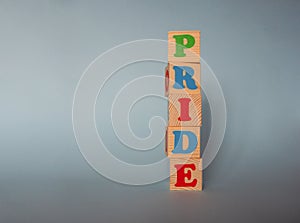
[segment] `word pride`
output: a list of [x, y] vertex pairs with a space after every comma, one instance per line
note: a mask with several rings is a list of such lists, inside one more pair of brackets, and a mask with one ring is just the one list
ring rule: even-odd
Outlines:
[[165, 150], [166, 154], [170, 159], [170, 190], [189, 190], [202, 191], [202, 162], [200, 150], [200, 129], [202, 122], [200, 80], [200, 31], [173, 31], [168, 33], [168, 65], [165, 72], [165, 89], [168, 100], [168, 124], [166, 132], [166, 146]]

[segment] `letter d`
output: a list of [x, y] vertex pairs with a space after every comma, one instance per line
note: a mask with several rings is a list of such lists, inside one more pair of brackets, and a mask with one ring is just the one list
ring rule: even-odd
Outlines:
[[[175, 147], [172, 153], [177, 154], [187, 154], [191, 153], [196, 149], [198, 142], [197, 137], [193, 132], [187, 131], [173, 131], [174, 137], [174, 147]], [[188, 146], [187, 148], [183, 148], [183, 137], [184, 135], [188, 137]]]

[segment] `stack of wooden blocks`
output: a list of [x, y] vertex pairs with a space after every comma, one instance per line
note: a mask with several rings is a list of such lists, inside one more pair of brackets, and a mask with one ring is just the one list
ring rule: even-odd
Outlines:
[[202, 123], [200, 73], [200, 31], [173, 31], [168, 33], [168, 65], [166, 69], [166, 94], [169, 103], [168, 108], [168, 126], [166, 132], [166, 153], [170, 160], [170, 190], [194, 190], [198, 191], [202, 190], [202, 162], [200, 148], [200, 128]]

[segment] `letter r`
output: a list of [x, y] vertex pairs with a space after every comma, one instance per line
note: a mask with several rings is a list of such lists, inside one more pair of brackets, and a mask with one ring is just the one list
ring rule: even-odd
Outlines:
[[176, 89], [181, 89], [185, 88], [183, 81], [187, 82], [186, 83], [186, 87], [192, 90], [194, 90], [198, 88], [192, 76], [194, 75], [194, 71], [192, 67], [186, 66], [174, 66], [173, 68], [175, 72], [175, 82], [173, 86]]

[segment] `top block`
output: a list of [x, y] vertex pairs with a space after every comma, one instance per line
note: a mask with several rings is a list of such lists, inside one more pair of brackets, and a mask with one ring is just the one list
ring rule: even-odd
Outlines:
[[195, 62], [199, 63], [200, 61], [200, 31], [172, 31], [168, 32], [168, 61], [171, 62]]

